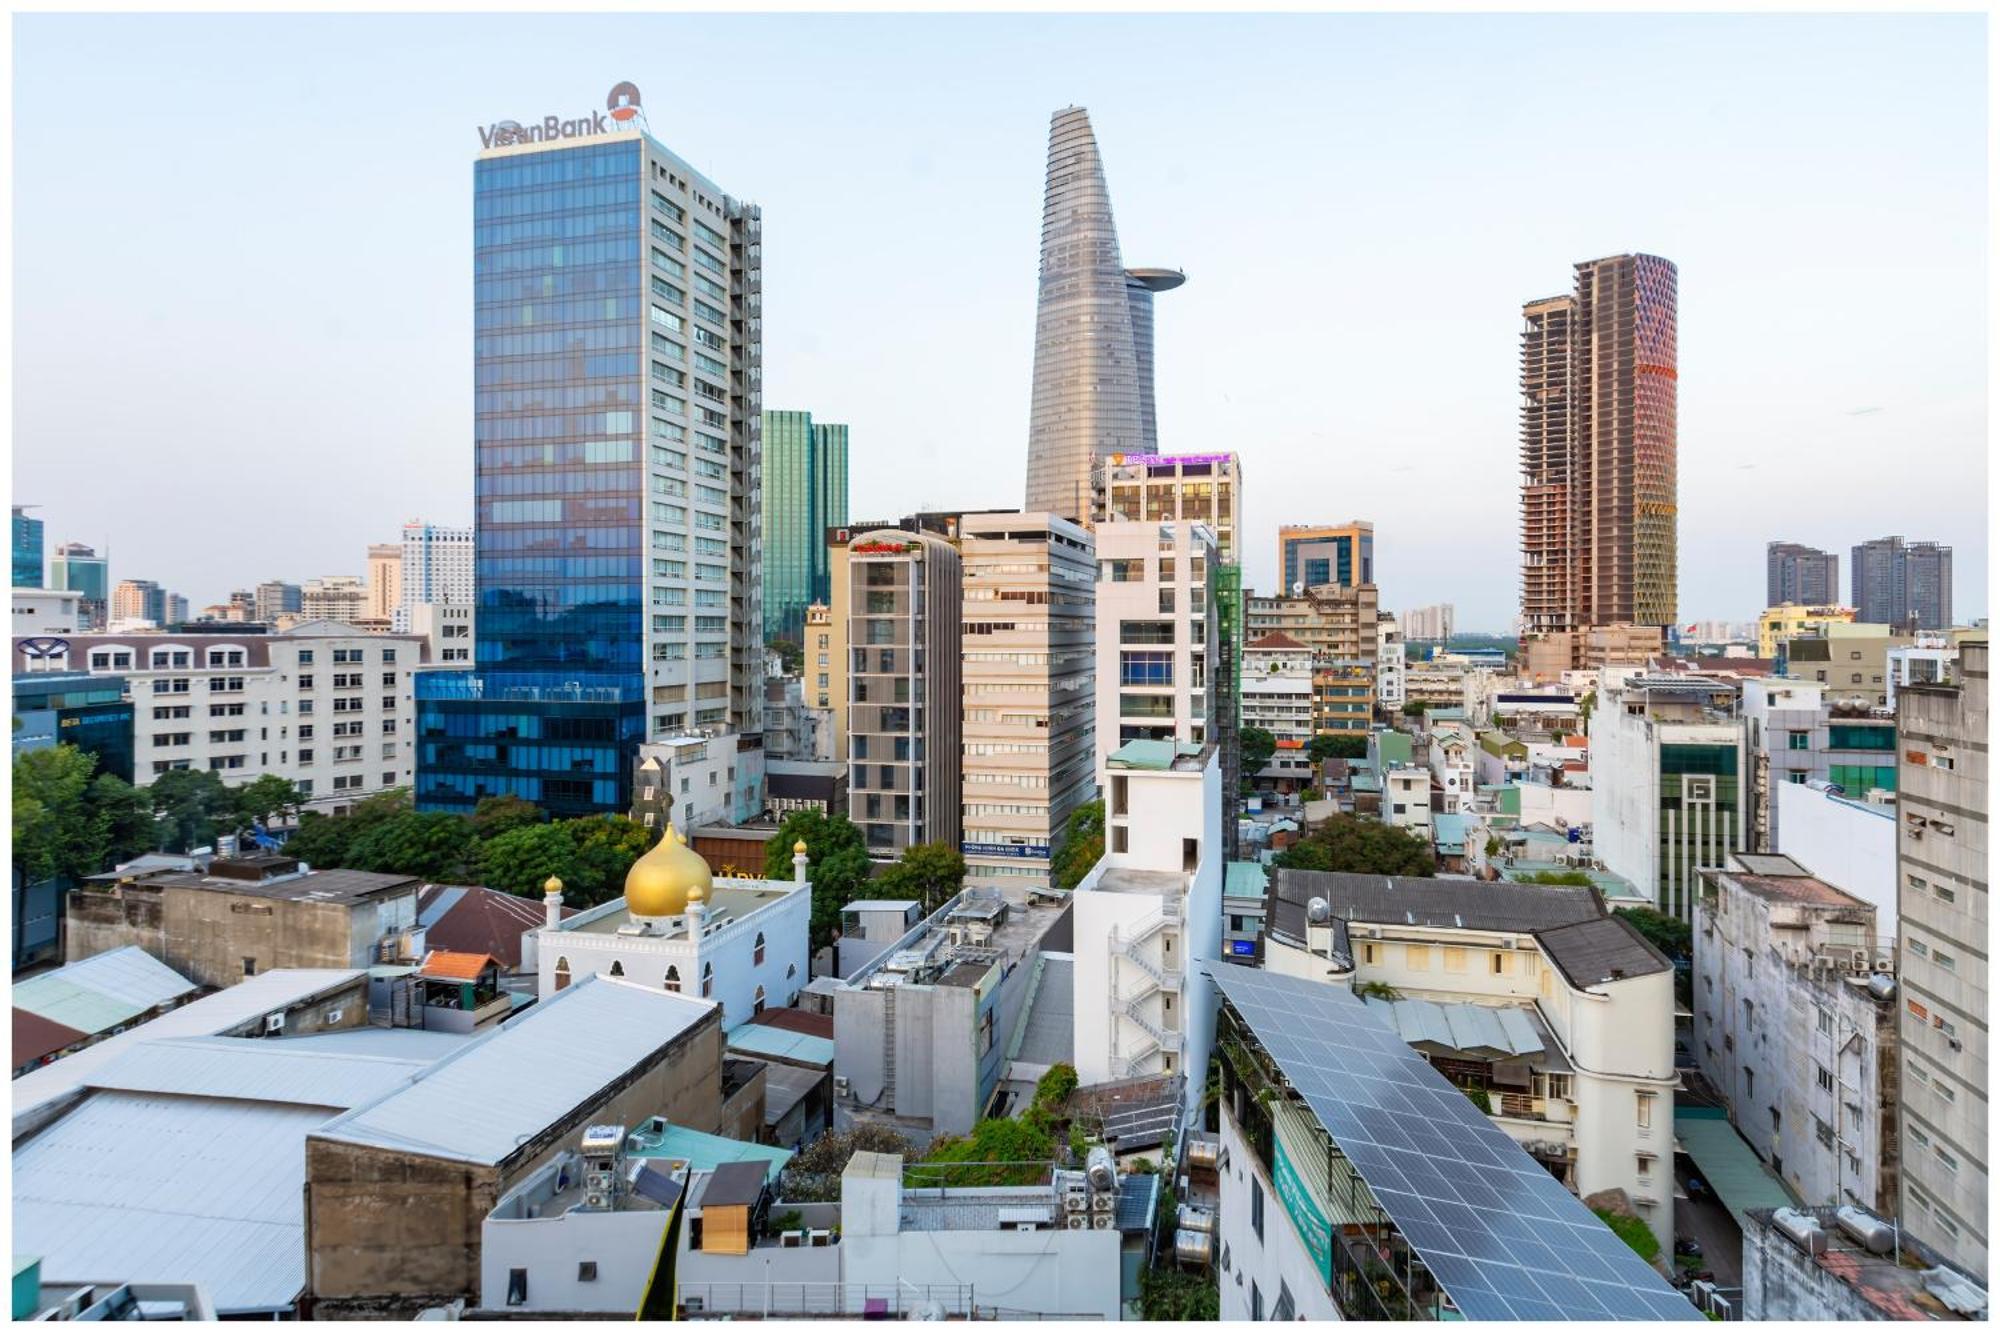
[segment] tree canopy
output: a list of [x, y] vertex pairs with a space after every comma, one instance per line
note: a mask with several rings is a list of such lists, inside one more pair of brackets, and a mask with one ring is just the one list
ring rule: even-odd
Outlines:
[[1435, 858], [1429, 845], [1400, 828], [1363, 816], [1337, 814], [1274, 859], [1273, 866], [1294, 869], [1427, 877], [1435, 875]]
[[1244, 726], [1239, 733], [1239, 749], [1242, 773], [1247, 776], [1260, 772], [1270, 761], [1277, 747], [1275, 735], [1266, 729], [1253, 726]]
[[812, 949], [829, 944], [840, 925], [842, 907], [867, 892], [872, 871], [862, 831], [843, 815], [829, 815], [817, 809], [803, 809], [788, 814], [776, 834], [766, 845], [765, 878], [788, 881], [792, 875], [793, 845], [802, 839], [807, 845], [808, 877], [812, 884]]
[[1618, 915], [1624, 917], [1651, 943], [1671, 960], [1686, 961], [1692, 958], [1692, 930], [1690, 924], [1676, 917], [1649, 907], [1616, 908]]
[[916, 844], [907, 849], [900, 860], [876, 876], [870, 890], [871, 896], [895, 899], [916, 899], [921, 901], [927, 915], [962, 889], [966, 868], [964, 858], [958, 851], [943, 843]]
[[1367, 753], [1367, 738], [1363, 735], [1320, 733], [1313, 736], [1308, 744], [1308, 754], [1314, 763], [1323, 763], [1330, 759], [1363, 759]]

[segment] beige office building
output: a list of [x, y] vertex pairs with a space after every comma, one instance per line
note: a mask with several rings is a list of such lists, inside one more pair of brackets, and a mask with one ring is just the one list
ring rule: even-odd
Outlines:
[[1240, 560], [1236, 534], [1240, 529], [1241, 479], [1240, 459], [1233, 453], [1195, 455], [1155, 455], [1113, 454], [1100, 466], [1096, 481], [1095, 512], [1098, 523], [1110, 518], [1135, 521], [1192, 521], [1207, 525], [1215, 534], [1218, 557], [1231, 564]]
[[399, 543], [370, 544], [368, 551], [366, 614], [369, 619], [393, 620], [401, 605], [403, 546]]
[[895, 528], [855, 529], [840, 556], [845, 567], [836, 596], [836, 612], [845, 611], [848, 661], [845, 729], [849, 770], [849, 817], [861, 828], [871, 854], [893, 856], [918, 843], [960, 844], [961, 558], [953, 541], [935, 532]]
[[1330, 584], [1310, 587], [1300, 596], [1250, 596], [1246, 604], [1246, 635], [1251, 641], [1273, 633], [1282, 633], [1308, 646], [1317, 659], [1375, 662], [1378, 651], [1379, 592], [1373, 584], [1349, 586]]
[[958, 527], [962, 576], [962, 845], [969, 887], [992, 888], [1020, 897], [1029, 888], [1050, 887], [1051, 849], [1073, 810], [1094, 797], [1094, 635], [1095, 573], [1092, 536], [1084, 527], [1053, 514], [1001, 512], [963, 515]]
[[308, 580], [301, 589], [300, 623], [322, 620], [348, 624], [371, 617], [368, 585], [360, 576], [338, 575]]

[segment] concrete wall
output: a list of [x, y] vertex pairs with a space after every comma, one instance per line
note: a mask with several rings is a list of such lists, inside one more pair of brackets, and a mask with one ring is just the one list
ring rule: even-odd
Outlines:
[[502, 1195], [560, 1152], [577, 1148], [585, 1127], [600, 1123], [635, 1124], [657, 1114], [677, 1125], [713, 1133], [720, 1123], [723, 1034], [718, 1013], [661, 1046], [646, 1062], [628, 1071], [556, 1122], [540, 1128], [501, 1164], [470, 1163], [308, 1136], [306, 1147], [307, 1307], [321, 1318], [408, 1318], [418, 1309], [463, 1297], [472, 1305], [481, 1302], [480, 1246], [485, 1218]]
[[[1270, 1319], [1283, 1291], [1289, 1292], [1300, 1319], [1333, 1321], [1342, 1318], [1323, 1277], [1286, 1212], [1275, 1185], [1225, 1105], [1221, 1118], [1221, 1145], [1230, 1165], [1218, 1174], [1219, 1203], [1217, 1221], [1216, 1278], [1220, 1287], [1220, 1318], [1225, 1321], [1251, 1320], [1253, 1284], [1265, 1319]], [[1261, 1239], [1252, 1227], [1252, 1192], [1262, 1192], [1263, 1233]], [[1230, 1258], [1227, 1271], [1220, 1269], [1220, 1256], [1225, 1248]]]
[[[518, 1312], [584, 1312], [631, 1318], [638, 1312], [670, 1215], [666, 1210], [611, 1212], [570, 1212], [559, 1216], [530, 1219], [485, 1219], [480, 1263], [481, 1289], [488, 1308]], [[517, 1306], [506, 1305], [510, 1269], [527, 1270], [526, 1300]], [[589, 1281], [579, 1280], [580, 1264], [586, 1261], [596, 1264], [596, 1276]]]
[[1780, 782], [1774, 786], [1778, 814], [1776, 851], [1791, 857], [1818, 878], [1875, 906], [1878, 933], [1893, 941], [1896, 928], [1897, 892], [1896, 855], [1896, 806], [1877, 806], [1829, 795], [1802, 785]]
[[1885, 1312], [1864, 1300], [1853, 1287], [1813, 1261], [1797, 1244], [1771, 1227], [1754, 1223], [1743, 1232], [1742, 1319], [1809, 1322], [1856, 1320], [1885, 1320]]
[[386, 929], [407, 928], [415, 919], [416, 882], [387, 902], [380, 900], [354, 904], [284, 900], [194, 886], [116, 886], [75, 890], [69, 895], [66, 924], [70, 962], [133, 944], [200, 985], [221, 988], [244, 980], [246, 958], [259, 974], [278, 968], [344, 968], [369, 966], [373, 944]]

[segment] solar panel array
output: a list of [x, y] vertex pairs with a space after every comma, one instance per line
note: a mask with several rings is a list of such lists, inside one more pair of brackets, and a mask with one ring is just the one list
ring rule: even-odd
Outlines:
[[1466, 1318], [1505, 1320], [1641, 1320], [1702, 1319], [1698, 1311], [1370, 1009], [1343, 986], [1220, 964], [1209, 972], [1297, 1094], [1306, 1102], [1385, 1212]]

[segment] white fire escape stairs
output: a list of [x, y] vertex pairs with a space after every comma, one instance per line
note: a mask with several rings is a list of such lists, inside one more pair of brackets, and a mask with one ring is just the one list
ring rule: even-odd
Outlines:
[[1134, 1077], [1144, 1072], [1139, 1064], [1163, 1049], [1178, 1051], [1181, 1045], [1181, 1033], [1163, 1028], [1146, 1016], [1145, 1007], [1156, 993], [1178, 994], [1183, 980], [1177, 970], [1163, 969], [1145, 955], [1143, 945], [1170, 926], [1179, 924], [1182, 905], [1177, 897], [1164, 900], [1161, 913], [1145, 921], [1129, 933], [1115, 926], [1109, 937], [1114, 963], [1131, 966], [1141, 979], [1136, 989], [1123, 992], [1118, 1011], [1144, 1034], [1135, 1047], [1126, 1051], [1122, 1033], [1117, 1043], [1117, 1067], [1122, 1077]]

